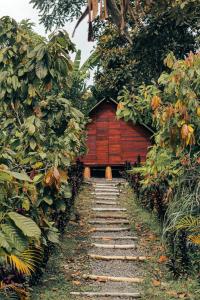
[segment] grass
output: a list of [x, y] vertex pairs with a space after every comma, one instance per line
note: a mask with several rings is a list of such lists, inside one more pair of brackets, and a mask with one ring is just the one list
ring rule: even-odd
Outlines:
[[198, 282], [195, 278], [191, 278], [179, 280], [175, 280], [167, 267], [168, 260], [165, 247], [161, 237], [162, 235], [162, 229], [155, 214], [144, 209], [141, 206], [137, 201], [131, 188], [127, 185], [121, 197], [121, 202], [123, 202], [123, 206], [126, 206], [131, 224], [131, 230], [136, 231], [139, 238], [139, 247], [145, 251], [151, 258], [142, 266], [145, 270], [145, 280], [142, 286], [143, 294], [143, 299], [160, 300], [185, 299], [196, 300], [200, 300], [200, 287]]
[[[87, 273], [88, 267], [88, 259], [86, 254], [87, 248], [87, 233], [84, 224], [78, 223], [71, 221], [67, 227], [62, 239], [60, 247], [56, 249], [56, 250], [49, 260], [43, 276], [39, 285], [33, 287], [32, 295], [31, 299], [34, 300], [72, 300], [77, 298], [70, 295], [70, 291], [84, 291], [84, 287], [85, 283], [82, 281], [81, 276], [82, 273]], [[86, 212], [81, 211], [89, 205], [86, 203], [91, 201], [86, 196], [84, 200], [85, 189], [83, 189], [76, 201], [76, 209], [81, 215]], [[87, 202], [83, 205], [83, 201]]]

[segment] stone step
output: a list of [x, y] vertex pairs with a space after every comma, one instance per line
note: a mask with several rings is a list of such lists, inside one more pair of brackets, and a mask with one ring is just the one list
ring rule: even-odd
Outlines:
[[120, 188], [116, 187], [110, 186], [112, 187], [95, 187], [95, 191], [115, 191], [113, 192], [118, 191], [120, 190], [118, 189]]
[[102, 244], [92, 243], [92, 247], [98, 248], [109, 249], [125, 249], [123, 250], [130, 249], [136, 249], [136, 245], [134, 244]]
[[70, 292], [71, 295], [78, 296], [82, 296], [90, 298], [99, 297], [113, 297], [115, 299], [119, 297], [120, 298], [129, 298], [136, 299], [141, 298], [141, 294], [136, 292], [137, 293], [133, 293], [127, 292], [128, 293], [122, 292], [124, 293], [120, 292]]
[[101, 224], [105, 225], [116, 224], [129, 224], [129, 221], [124, 219], [120, 220], [91, 220], [90, 219], [89, 224]]
[[95, 199], [98, 200], [112, 200], [110, 201], [114, 200], [113, 201], [117, 200], [118, 196], [115, 197], [111, 196], [113, 197], [109, 196], [96, 196]]
[[110, 261], [114, 260], [125, 261], [131, 261], [144, 262], [148, 260], [150, 258], [146, 256], [135, 256], [119, 255], [103, 255], [89, 254], [89, 257], [92, 259], [101, 260]]
[[127, 209], [126, 208], [112, 207], [113, 208], [107, 207], [106, 208], [104, 207], [101, 208], [95, 207], [91, 209], [94, 211], [103, 212], [103, 211], [107, 212], [106, 211], [114, 212], [119, 211], [127, 211]]
[[117, 205], [117, 202], [116, 201], [112, 201], [100, 200], [96, 200], [95, 203], [96, 204], [112, 205]]
[[130, 227], [95, 227], [97, 228], [93, 228], [92, 231], [95, 232], [119, 232], [126, 231], [130, 231]]
[[96, 218], [107, 219], [105, 218], [112, 219], [123, 219], [127, 218], [127, 217], [125, 213], [118, 214], [120, 213], [113, 213], [105, 212], [101, 212], [103, 213], [99, 213], [95, 214], [95, 217], [94, 215], [92, 216]]
[[98, 236], [92, 235], [91, 237], [92, 239], [103, 240], [108, 240], [112, 241], [113, 239], [113, 241], [118, 240], [138, 240], [138, 237], [132, 236]]
[[83, 274], [83, 278], [86, 279], [100, 281], [108, 281], [121, 282], [138, 283], [142, 283], [143, 281], [143, 279], [138, 277], [119, 277], [103, 275], [97, 275]]

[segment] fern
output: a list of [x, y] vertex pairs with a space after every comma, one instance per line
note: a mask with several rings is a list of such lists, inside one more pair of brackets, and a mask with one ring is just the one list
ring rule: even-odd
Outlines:
[[41, 263], [41, 251], [37, 249], [27, 249], [18, 255], [10, 254], [12, 255], [7, 255], [6, 258], [7, 263], [15, 270], [19, 273], [26, 275], [30, 275], [35, 272], [37, 265]]

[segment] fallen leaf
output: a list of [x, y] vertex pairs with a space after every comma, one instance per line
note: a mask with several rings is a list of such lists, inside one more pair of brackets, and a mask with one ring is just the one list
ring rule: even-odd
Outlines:
[[188, 294], [184, 292], [178, 292], [177, 295], [178, 293], [178, 298], [183, 299], [188, 297]]
[[80, 281], [72, 281], [73, 284], [78, 286], [82, 284], [81, 283]]
[[159, 280], [155, 280], [155, 278], [152, 282], [153, 286], [157, 287], [161, 285], [161, 282]]
[[167, 291], [166, 294], [173, 297], [177, 297], [178, 296], [176, 291], [170, 290], [172, 291]]
[[157, 262], [160, 263], [165, 263], [167, 260], [168, 262], [168, 260], [167, 256], [163, 255], [161, 255], [158, 260]]

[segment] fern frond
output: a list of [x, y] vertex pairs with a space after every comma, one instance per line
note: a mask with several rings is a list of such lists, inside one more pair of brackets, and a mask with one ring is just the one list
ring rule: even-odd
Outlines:
[[176, 228], [177, 229], [187, 229], [191, 231], [195, 229], [196, 227], [200, 227], [200, 217], [188, 216], [183, 218], [177, 223]]
[[200, 245], [200, 234], [196, 235], [189, 235], [188, 237], [191, 241], [193, 244]]
[[13, 254], [9, 255], [7, 255], [7, 263], [10, 264], [13, 269], [17, 270], [17, 272], [22, 274], [30, 276], [33, 272], [34, 273], [38, 264], [41, 263], [41, 251], [37, 249], [28, 249], [24, 251], [19, 255], [18, 256]]

